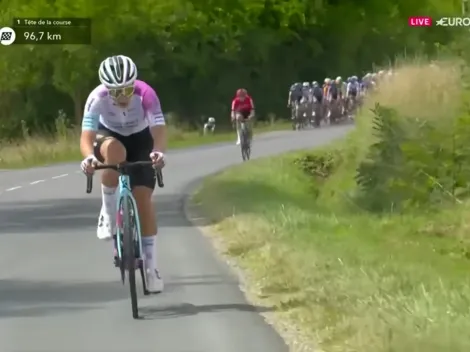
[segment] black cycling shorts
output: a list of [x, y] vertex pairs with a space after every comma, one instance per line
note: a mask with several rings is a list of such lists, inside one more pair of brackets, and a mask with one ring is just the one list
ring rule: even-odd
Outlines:
[[357, 91], [349, 91], [348, 94], [350, 97], [356, 97], [357, 95]]
[[238, 111], [235, 113], [242, 115], [243, 119], [246, 119], [244, 120], [248, 119], [249, 115], [250, 117], [251, 112], [250, 110], [246, 111], [246, 110], [242, 111]]
[[[153, 139], [151, 134], [149, 128], [128, 136], [124, 136], [110, 130], [101, 124], [100, 123], [94, 147], [94, 154], [100, 162], [104, 162], [104, 159], [100, 152], [101, 145], [103, 141], [109, 138], [114, 138], [123, 144], [123, 145], [126, 150], [126, 161], [130, 162], [143, 161], [151, 161], [149, 156], [153, 149]], [[131, 187], [132, 188], [136, 186], [144, 186], [155, 190], [156, 181], [155, 178], [155, 172], [152, 166], [148, 165], [149, 166], [137, 166], [131, 169], [129, 174]]]
[[301, 99], [302, 99], [302, 95], [292, 95], [291, 98], [291, 104], [296, 103], [300, 103]]

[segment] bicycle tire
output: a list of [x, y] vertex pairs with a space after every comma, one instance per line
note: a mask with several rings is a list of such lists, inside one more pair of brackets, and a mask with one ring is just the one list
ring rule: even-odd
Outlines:
[[249, 156], [247, 156], [247, 148], [249, 148], [248, 143], [247, 129], [245, 123], [242, 123], [240, 127], [240, 140], [242, 159], [244, 161], [246, 161]]
[[132, 315], [135, 320], [139, 318], [138, 310], [138, 306], [136, 284], [136, 270], [135, 241], [133, 234], [133, 225], [136, 221], [132, 221], [131, 214], [131, 210], [135, 210], [132, 203], [130, 199], [126, 199], [123, 203], [123, 245], [125, 266], [128, 271], [128, 278], [131, 300]]

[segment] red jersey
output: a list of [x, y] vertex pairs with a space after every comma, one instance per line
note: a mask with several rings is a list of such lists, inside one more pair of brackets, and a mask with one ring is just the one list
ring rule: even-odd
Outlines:
[[252, 99], [248, 94], [243, 101], [239, 97], [235, 97], [232, 102], [232, 112], [250, 112], [254, 110], [254, 104]]

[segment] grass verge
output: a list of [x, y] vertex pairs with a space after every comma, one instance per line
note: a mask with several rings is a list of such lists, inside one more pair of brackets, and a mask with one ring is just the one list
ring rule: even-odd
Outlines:
[[[405, 211], [382, 213], [368, 211], [355, 201], [357, 166], [367, 155], [371, 145], [372, 121], [366, 114], [360, 117], [356, 131], [346, 139], [322, 150], [295, 153], [242, 164], [206, 180], [193, 197], [193, 201], [211, 221], [205, 231], [218, 240], [224, 253], [235, 261], [246, 274], [247, 290], [256, 303], [274, 307], [274, 324], [291, 346], [291, 351], [366, 352], [470, 351], [470, 273], [468, 269], [470, 256], [469, 221], [470, 201], [463, 199], [454, 203], [448, 202], [432, 209], [424, 203]], [[409, 67], [402, 71], [393, 88], [386, 89], [373, 98], [392, 107], [397, 106], [409, 115], [422, 114], [427, 120], [427, 125], [441, 123], [438, 109], [447, 114], [454, 101], [444, 103], [440, 99], [461, 99], [459, 94], [443, 94], [447, 90], [435, 89], [423, 92], [420, 103], [411, 98], [417, 77], [428, 77], [433, 73], [432, 85], [447, 82], [449, 75], [441, 71], [430, 72], [426, 69]], [[442, 171], [447, 164], [438, 158], [436, 172]], [[406, 140], [408, 148], [413, 140], [420, 142], [417, 135]], [[380, 171], [390, 174], [385, 164]], [[394, 181], [382, 187], [396, 187]], [[413, 173], [408, 183], [418, 174]], [[434, 162], [435, 158], [421, 164]], [[308, 168], [315, 164], [321, 167]], [[407, 184], [405, 179], [399, 185]]]
[[[221, 240], [226, 254], [231, 257], [247, 272], [248, 286], [259, 302], [276, 308], [275, 324], [289, 336], [295, 330], [298, 351], [310, 351], [317, 344], [325, 351], [353, 352], [418, 351], [470, 351], [470, 292], [469, 251], [461, 245], [468, 227], [462, 215], [470, 210], [468, 204], [458, 211], [451, 209], [433, 217], [423, 215], [372, 217], [367, 214], [332, 212], [325, 205], [317, 203], [312, 195], [311, 179], [292, 165], [297, 154], [240, 165], [207, 180], [193, 198], [216, 223], [208, 228], [209, 232]], [[452, 231], [455, 237], [446, 237]]]
[[[81, 159], [81, 155], [78, 142], [79, 136], [79, 132], [59, 126], [59, 133], [51, 137], [38, 136], [30, 137], [14, 142], [0, 144], [0, 169], [8, 169], [21, 168], [44, 165], [55, 163], [72, 161]], [[235, 136], [233, 131], [225, 132], [219, 132], [212, 135], [203, 136], [200, 132], [194, 131], [183, 131], [169, 126], [169, 149], [175, 149], [184, 148], [227, 141], [234, 140]], [[255, 133], [260, 133], [279, 130], [289, 129], [292, 127], [287, 123], [279, 122], [277, 123], [259, 123], [255, 129]]]

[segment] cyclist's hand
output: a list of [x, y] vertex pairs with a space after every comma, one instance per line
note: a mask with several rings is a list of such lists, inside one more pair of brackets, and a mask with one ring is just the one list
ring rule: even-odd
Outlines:
[[96, 166], [99, 162], [95, 156], [94, 155], [90, 155], [84, 159], [81, 163], [80, 165], [82, 170], [85, 174], [92, 175], [94, 172], [94, 166]]
[[165, 165], [166, 159], [164, 153], [157, 151], [152, 151], [150, 154], [150, 158], [155, 166], [160, 167], [164, 167]]

